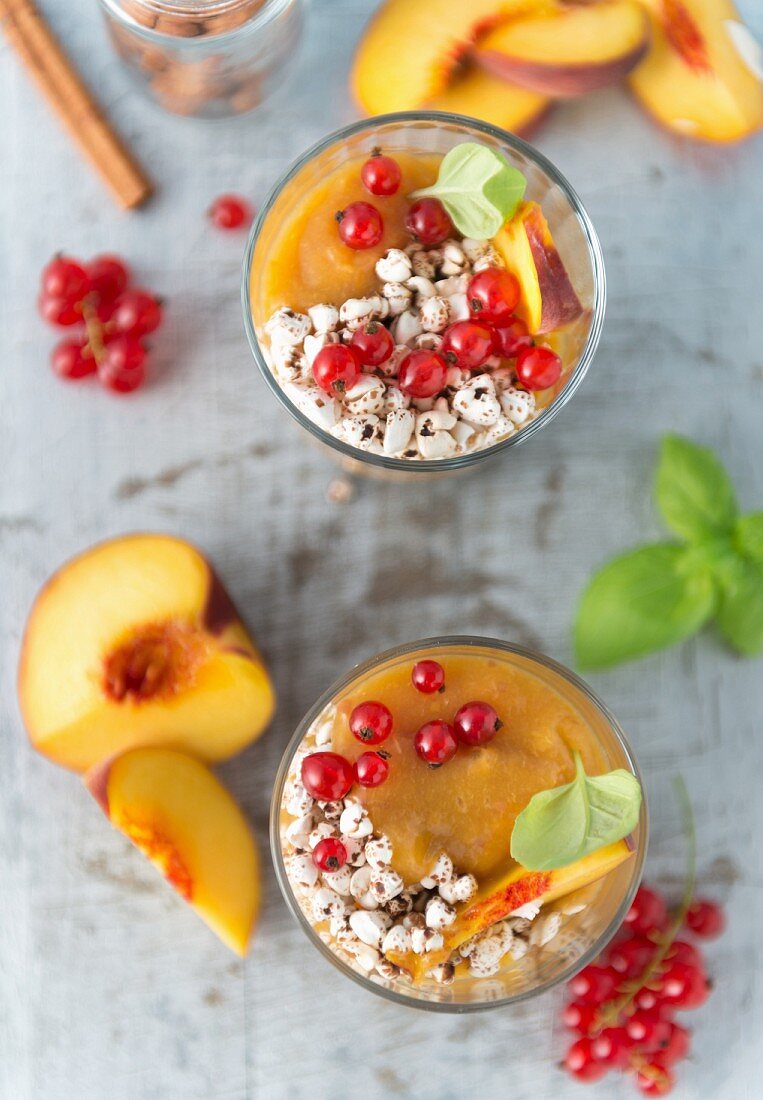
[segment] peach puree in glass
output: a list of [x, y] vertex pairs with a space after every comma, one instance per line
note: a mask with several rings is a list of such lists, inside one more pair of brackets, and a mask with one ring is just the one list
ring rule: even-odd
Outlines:
[[[349, 731], [348, 716], [356, 704], [372, 699], [384, 703], [394, 715], [394, 730], [381, 747], [390, 754], [390, 778], [379, 788], [365, 789], [356, 784], [351, 792], [367, 807], [376, 832], [388, 835], [393, 847], [393, 866], [407, 883], [418, 881], [430, 871], [438, 855], [444, 851], [451, 856], [459, 873], [474, 873], [481, 885], [511, 868], [509, 842], [515, 818], [536, 792], [571, 781], [574, 777], [572, 750], [580, 752], [588, 774], [600, 774], [613, 766], [605, 756], [582, 699], [580, 706], [552, 686], [553, 674], [536, 675], [530, 662], [483, 654], [446, 655], [434, 651], [412, 655], [371, 675], [338, 702], [332, 733], [332, 749], [353, 761], [371, 746], [361, 745]], [[491, 742], [480, 749], [461, 746], [452, 761], [433, 770], [416, 755], [413, 742], [416, 731], [427, 721], [440, 717], [450, 722], [461, 705], [477, 699], [492, 704], [504, 724]], [[438, 660], [445, 669], [445, 692], [428, 695], [418, 692], [411, 683], [411, 668], [423, 655]]]

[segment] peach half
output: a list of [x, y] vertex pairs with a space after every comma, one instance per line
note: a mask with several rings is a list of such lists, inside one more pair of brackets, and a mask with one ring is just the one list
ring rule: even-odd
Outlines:
[[497, 882], [479, 892], [474, 900], [461, 909], [456, 919], [444, 933], [444, 944], [442, 948], [423, 957], [412, 952], [388, 954], [388, 959], [411, 973], [418, 980], [429, 970], [446, 960], [452, 952], [474, 936], [507, 917], [522, 906], [532, 901], [548, 904], [600, 879], [633, 855], [635, 849], [628, 838], [607, 846], [563, 868], [544, 872], [529, 871], [518, 865]]
[[[374, 15], [366, 28], [354, 58], [350, 80], [354, 97], [364, 112], [371, 115], [435, 105], [436, 98], [444, 92], [457, 66], [478, 35], [503, 20], [548, 6], [548, 0], [399, 0], [386, 0]], [[483, 108], [488, 110], [490, 101], [484, 101]]]
[[539, 205], [534, 202], [525, 202], [493, 239], [493, 243], [508, 268], [518, 279], [521, 290], [520, 302], [515, 312], [527, 325], [532, 334], [541, 334], [551, 332], [576, 319], [584, 311], [554, 243], [547, 221]]
[[757, 131], [763, 123], [763, 87], [759, 49], [730, 0], [641, 0], [652, 17], [652, 45], [646, 57], [629, 76], [631, 89], [645, 108], [663, 125], [682, 135], [720, 143], [737, 141]]
[[124, 536], [96, 546], [61, 567], [40, 591], [29, 615], [22, 646], [18, 686], [21, 711], [32, 743], [43, 754], [73, 770], [80, 771], [136, 745], [165, 745], [188, 751], [207, 761], [223, 761], [263, 733], [275, 705], [270, 678], [226, 591], [201, 553], [187, 542], [167, 535]]
[[206, 766], [184, 753], [162, 748], [132, 749], [91, 769], [84, 777], [85, 784], [101, 806], [111, 823], [134, 843], [227, 946], [241, 956], [245, 955], [260, 905], [260, 876], [258, 855], [251, 829], [233, 798]]
[[557, 10], [510, 21], [495, 28], [477, 43], [475, 56], [480, 65], [496, 76], [540, 94], [557, 97], [578, 96], [623, 79], [645, 55], [649, 41], [649, 21], [642, 7], [634, 0], [603, 0], [599, 3], [578, 7], [558, 6]]

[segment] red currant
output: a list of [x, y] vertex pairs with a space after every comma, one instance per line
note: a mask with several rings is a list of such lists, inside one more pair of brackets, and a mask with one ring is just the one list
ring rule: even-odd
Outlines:
[[604, 1029], [591, 1039], [591, 1052], [596, 1061], [606, 1066], [623, 1068], [628, 1065], [630, 1052], [633, 1046], [633, 1041], [625, 1029], [621, 1027], [612, 1027]]
[[439, 767], [452, 759], [457, 750], [458, 744], [452, 726], [440, 719], [436, 719], [424, 724], [415, 735], [414, 744], [416, 751], [420, 758], [433, 768]]
[[360, 755], [355, 762], [355, 776], [361, 787], [374, 788], [385, 782], [389, 774], [389, 763], [383, 756], [376, 752], [367, 752]]
[[381, 241], [384, 229], [382, 216], [372, 204], [362, 201], [358, 201], [348, 205], [344, 210], [337, 212], [336, 217], [340, 238], [349, 247], [355, 250], [362, 250], [374, 247]]
[[591, 1047], [591, 1040], [583, 1036], [574, 1042], [568, 1050], [564, 1060], [564, 1066], [572, 1076], [579, 1080], [587, 1082], [593, 1082], [604, 1076], [607, 1071], [607, 1067], [595, 1059]]
[[594, 1029], [599, 1011], [598, 1005], [574, 1001], [565, 1005], [562, 1015], [563, 1024], [571, 1030], [576, 1031], [582, 1034], [588, 1034]]
[[670, 1025], [668, 1021], [661, 1018], [656, 1012], [637, 1011], [626, 1022], [625, 1029], [631, 1040], [646, 1052], [652, 1052], [667, 1044], [670, 1037]]
[[443, 389], [446, 380], [447, 364], [442, 355], [434, 351], [422, 349], [409, 352], [400, 363], [398, 374], [398, 386], [405, 394], [417, 398], [425, 398], [434, 396]]
[[313, 851], [312, 856], [314, 864], [323, 872], [333, 873], [341, 869], [347, 862], [347, 850], [340, 840], [332, 837], [327, 837], [318, 842]]
[[674, 940], [667, 952], [666, 959], [669, 963], [674, 961], [678, 961], [694, 967], [700, 970], [704, 971], [704, 961], [701, 953], [698, 948], [686, 941], [680, 940]]
[[110, 338], [107, 342], [103, 356], [98, 366], [98, 377], [103, 385], [114, 392], [127, 393], [137, 389], [145, 382], [145, 365], [146, 351], [139, 339], [133, 336], [122, 335]]
[[90, 288], [88, 276], [85, 269], [79, 262], [63, 255], [58, 255], [53, 258], [42, 271], [41, 280], [41, 293], [44, 298], [59, 299], [71, 304], [75, 304], [81, 301]]
[[513, 319], [513, 312], [520, 299], [520, 286], [515, 276], [502, 268], [488, 268], [473, 276], [467, 287], [467, 296], [472, 313], [478, 316], [481, 321], [497, 326], [508, 325]]
[[354, 332], [351, 342], [351, 346], [357, 353], [361, 363], [367, 366], [376, 367], [388, 360], [392, 354], [394, 347], [394, 342], [388, 329], [378, 321], [370, 321], [363, 325]]
[[710, 992], [710, 988], [706, 977], [702, 970], [684, 963], [673, 961], [660, 979], [660, 992], [663, 1003], [678, 1009], [692, 1009], [700, 1007], [706, 1000]]
[[636, 1087], [646, 1096], [665, 1096], [671, 1092], [675, 1083], [675, 1079], [671, 1071], [664, 1065], [660, 1059], [655, 1058], [650, 1062], [640, 1067], [635, 1079]]
[[522, 349], [533, 346], [533, 340], [525, 323], [519, 317], [511, 317], [507, 323], [494, 327], [494, 353], [502, 358], [515, 358]]
[[485, 324], [467, 320], [457, 322], [446, 329], [441, 347], [441, 352], [449, 363], [453, 364], [464, 370], [479, 368], [493, 354], [494, 340], [493, 330]]
[[363, 184], [370, 193], [379, 196], [389, 196], [397, 192], [401, 182], [402, 174], [398, 162], [391, 157], [383, 155], [379, 150], [374, 150], [371, 156], [363, 165], [360, 173]]
[[691, 1044], [691, 1031], [669, 1020], [668, 1024], [669, 1034], [666, 1042], [662, 1044], [659, 1054], [660, 1061], [667, 1066], [672, 1065], [677, 1062], [683, 1060], [688, 1056]]
[[96, 372], [96, 362], [89, 347], [86, 334], [71, 339], [63, 340], [55, 346], [51, 355], [51, 364], [54, 371], [59, 377], [70, 380], [76, 380]]
[[38, 308], [41, 316], [47, 323], [59, 327], [67, 327], [77, 324], [81, 324], [83, 320], [81, 305], [61, 298], [52, 298], [42, 293], [38, 299]]
[[221, 195], [214, 200], [208, 212], [209, 218], [216, 227], [223, 230], [237, 229], [250, 224], [253, 217], [253, 211], [247, 200], [237, 195], [228, 193]]
[[722, 909], [714, 902], [703, 899], [695, 899], [687, 911], [685, 924], [694, 934], [701, 938], [711, 939], [721, 935], [725, 927], [725, 916]]
[[608, 965], [625, 977], [635, 977], [643, 971], [654, 954], [656, 949], [653, 942], [641, 936], [635, 936], [616, 945], [609, 950], [607, 958]]
[[112, 303], [126, 289], [129, 279], [129, 272], [127, 267], [119, 257], [112, 255], [99, 255], [89, 262], [86, 269], [91, 289], [98, 297], [100, 303]]
[[435, 198], [423, 198], [416, 201], [410, 206], [405, 221], [406, 228], [410, 236], [427, 246], [435, 246], [454, 234], [455, 230], [450, 217], [441, 202]]
[[547, 389], [556, 383], [561, 374], [562, 365], [560, 357], [549, 348], [544, 346], [531, 346], [520, 350], [517, 356], [515, 368], [518, 380], [526, 389], [534, 391]]
[[111, 320], [113, 330], [117, 332], [137, 336], [147, 335], [159, 328], [162, 321], [162, 305], [155, 297], [146, 291], [139, 289], [127, 291], [116, 300]]
[[313, 362], [312, 369], [313, 376], [319, 388], [332, 395], [341, 394], [354, 385], [361, 373], [358, 355], [355, 349], [343, 344], [329, 344], [319, 350]]
[[373, 701], [369, 701], [357, 705], [350, 714], [349, 723], [350, 729], [356, 739], [366, 744], [374, 745], [383, 743], [391, 734], [393, 727], [393, 717], [390, 711], [384, 704]]
[[349, 761], [337, 753], [325, 751], [310, 754], [304, 758], [301, 768], [302, 785], [313, 798], [323, 801], [336, 801], [344, 798], [351, 788], [354, 778], [353, 768]]
[[454, 721], [454, 728], [459, 741], [470, 746], [482, 746], [492, 740], [503, 724], [494, 709], [489, 704], [477, 701], [468, 703], [461, 707], [456, 714]]
[[576, 999], [588, 1004], [600, 1004], [607, 1000], [616, 992], [618, 977], [612, 970], [594, 965], [589, 965], [582, 970], [569, 981], [569, 988], [572, 994]]
[[647, 986], [644, 986], [634, 994], [633, 1001], [635, 1007], [646, 1012], [655, 1012], [658, 1014], [664, 1014], [665, 1008], [663, 1004], [661, 994]]
[[414, 666], [412, 672], [412, 683], [417, 690], [425, 694], [431, 694], [445, 691], [445, 673], [443, 667], [436, 661], [427, 659], [417, 662]]
[[652, 932], [662, 930], [665, 926], [668, 916], [666, 903], [660, 894], [646, 886], [641, 885], [638, 890], [624, 919], [624, 924], [634, 932], [645, 936]]

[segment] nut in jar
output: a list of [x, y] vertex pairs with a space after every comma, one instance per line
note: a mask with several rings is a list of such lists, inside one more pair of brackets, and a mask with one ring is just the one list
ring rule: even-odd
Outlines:
[[112, 41], [135, 83], [164, 109], [181, 115], [219, 117], [248, 112], [261, 104], [277, 81], [282, 82], [285, 63], [294, 57], [303, 26], [305, 0], [101, 0]]

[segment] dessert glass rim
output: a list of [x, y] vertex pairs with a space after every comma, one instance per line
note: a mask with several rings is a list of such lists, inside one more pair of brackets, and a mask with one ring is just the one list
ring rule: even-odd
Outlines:
[[[315, 143], [293, 161], [269, 191], [250, 229], [242, 266], [241, 297], [245, 329], [252, 354], [267, 385], [291, 416], [306, 430], [343, 457], [382, 469], [416, 474], [459, 470], [495, 456], [502, 451], [531, 437], [552, 420], [571, 398], [584, 379], [599, 343], [603, 327], [606, 302], [606, 277], [602, 250], [598, 236], [586, 209], [573, 187], [549, 159], [532, 145], [510, 132], [472, 117], [445, 111], [416, 110], [390, 113], [366, 118], [336, 129]], [[343, 140], [391, 124], [439, 123], [486, 135], [533, 162], [564, 195], [582, 230], [593, 274], [593, 298], [590, 328], [578, 362], [554, 400], [531, 422], [505, 439], [480, 450], [440, 459], [406, 459], [370, 453], [339, 440], [316, 424], [292, 403], [265, 360], [255, 328], [250, 297], [250, 279], [253, 259], [260, 233], [271, 210], [283, 190], [311, 160]]]
[[[133, 0], [134, 4], [144, 8], [147, 13], [159, 16], [175, 16], [191, 20], [223, 15], [247, 6], [252, 0]], [[261, 5], [246, 22], [234, 27], [201, 37], [213, 38], [217, 41], [257, 30], [291, 6], [296, 0], [263, 0]], [[131, 31], [150, 39], [167, 38], [177, 44], [178, 36], [170, 32], [144, 26], [124, 7], [123, 0], [99, 0], [111, 16], [120, 22], [130, 27]], [[187, 44], [195, 39], [182, 39]]]
[[[271, 856], [279, 888], [290, 912], [312, 943], [333, 966], [360, 986], [392, 1002], [426, 1011], [456, 1014], [475, 1012], [522, 1003], [562, 985], [597, 957], [621, 925], [641, 881], [649, 837], [649, 816], [647, 795], [639, 765], [628, 740], [614, 715], [589, 686], [570, 669], [551, 658], [528, 647], [490, 637], [474, 635], [449, 635], [424, 638], [389, 648], [355, 665], [326, 689], [303, 718], [288, 743], [279, 764], [274, 784], [270, 815], [270, 836]], [[535, 987], [513, 995], [493, 1000], [460, 1003], [417, 998], [383, 986], [345, 964], [320, 937], [301, 909], [288, 879], [282, 850], [281, 829], [282, 796], [293, 757], [312, 725], [331, 701], [357, 679], [381, 664], [420, 650], [446, 648], [492, 649], [526, 658], [557, 674], [577, 688], [602, 715], [625, 756], [629, 767], [641, 785], [642, 803], [639, 821], [639, 842], [635, 855], [630, 883], [611, 921], [580, 957], [557, 975]]]

